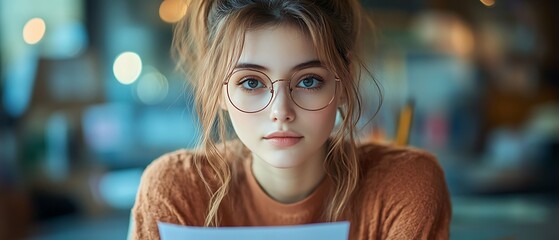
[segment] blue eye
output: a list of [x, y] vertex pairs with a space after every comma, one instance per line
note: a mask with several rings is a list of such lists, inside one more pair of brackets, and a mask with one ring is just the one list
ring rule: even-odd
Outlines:
[[298, 82], [297, 87], [307, 88], [308, 89], [320, 87], [320, 86], [323, 82], [321, 79], [314, 76], [307, 76]]
[[259, 81], [259, 80], [252, 78], [248, 78], [239, 83], [239, 85], [240, 85], [244, 88], [248, 90], [256, 89], [258, 88], [262, 88], [266, 86]]

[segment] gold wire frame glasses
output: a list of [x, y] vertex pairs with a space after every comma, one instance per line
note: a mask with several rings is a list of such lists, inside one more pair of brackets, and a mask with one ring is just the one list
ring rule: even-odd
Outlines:
[[259, 70], [247, 68], [238, 69], [229, 74], [224, 83], [227, 89], [227, 96], [232, 105], [241, 112], [250, 113], [255, 113], [264, 110], [273, 101], [275, 93], [279, 88], [274, 89], [274, 84], [280, 82], [287, 82], [288, 92], [292, 101], [299, 107], [305, 110], [312, 111], [318, 111], [324, 109], [332, 103], [337, 93], [337, 86], [340, 81], [331, 71], [323, 67], [309, 67], [294, 72], [290, 79], [278, 79], [273, 81], [263, 72]]

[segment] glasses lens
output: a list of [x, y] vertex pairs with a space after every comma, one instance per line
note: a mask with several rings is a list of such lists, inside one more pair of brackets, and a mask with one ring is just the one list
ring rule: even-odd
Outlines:
[[248, 112], [257, 112], [263, 109], [268, 105], [272, 98], [272, 84], [269, 78], [265, 74], [258, 71], [250, 70], [240, 70], [232, 73], [227, 84], [227, 90], [228, 96], [232, 104], [241, 111]]
[[292, 78], [290, 84], [290, 88], [292, 89], [291, 94], [293, 101], [300, 107], [307, 110], [319, 110], [328, 106], [335, 96], [336, 90], [336, 79], [333, 73], [326, 69], [321, 67], [313, 67], [304, 69], [295, 73]]

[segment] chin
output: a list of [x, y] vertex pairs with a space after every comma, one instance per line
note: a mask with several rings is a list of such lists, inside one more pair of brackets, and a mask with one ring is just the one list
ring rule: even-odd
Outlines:
[[292, 156], [287, 156], [279, 154], [274, 156], [269, 156], [266, 158], [262, 158], [262, 160], [271, 166], [277, 168], [286, 169], [296, 167], [302, 164], [304, 160], [295, 158]]

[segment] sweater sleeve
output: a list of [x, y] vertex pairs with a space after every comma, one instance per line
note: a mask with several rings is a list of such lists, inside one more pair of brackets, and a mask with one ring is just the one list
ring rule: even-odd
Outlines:
[[433, 155], [424, 152], [416, 151], [409, 151], [392, 158], [393, 164], [385, 177], [383, 192], [383, 198], [384, 206], [382, 210], [384, 218], [384, 222], [382, 232], [382, 239], [449, 239], [449, 228], [451, 213], [450, 199], [444, 177], [444, 174], [436, 159]]
[[175, 152], [163, 156], [151, 163], [144, 171], [138, 191], [135, 204], [132, 210], [131, 239], [160, 239], [157, 223], [162, 222], [184, 225], [196, 226], [203, 223], [204, 198], [202, 197], [206, 193], [204, 188], [199, 186], [196, 180], [196, 175], [190, 166], [190, 157], [183, 152]]

